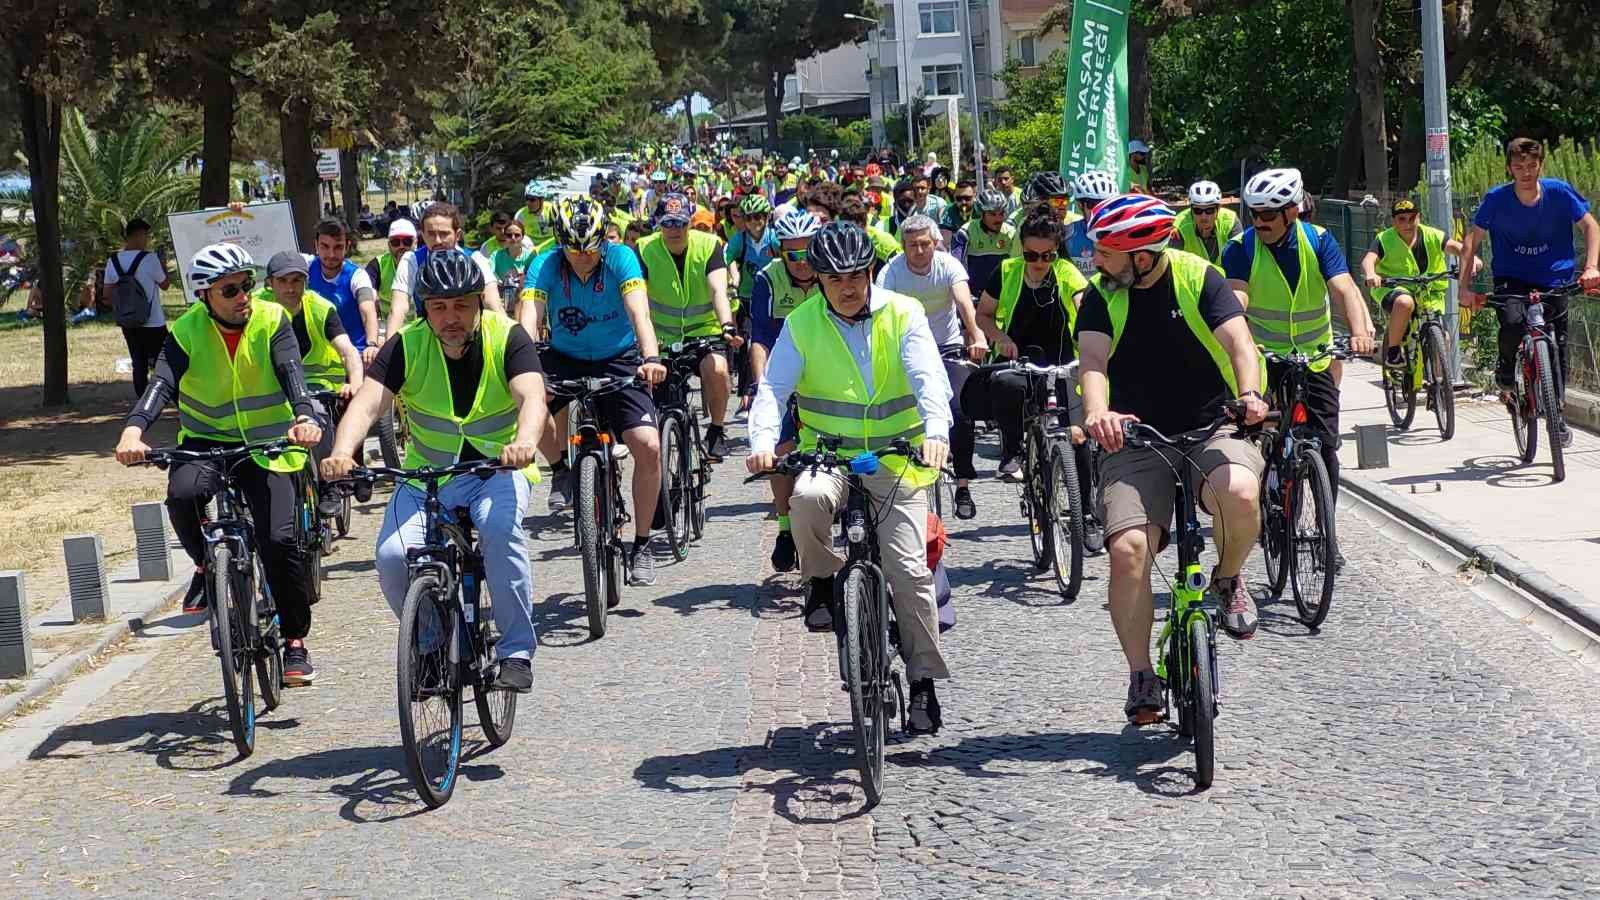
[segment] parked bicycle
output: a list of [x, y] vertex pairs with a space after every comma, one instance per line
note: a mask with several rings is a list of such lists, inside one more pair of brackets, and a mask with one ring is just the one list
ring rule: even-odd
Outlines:
[[[1396, 428], [1402, 431], [1409, 429], [1415, 415], [1418, 389], [1424, 393], [1426, 408], [1434, 413], [1444, 442], [1452, 439], [1455, 428], [1455, 414], [1453, 382], [1448, 362], [1451, 347], [1445, 327], [1444, 310], [1436, 305], [1426, 305], [1419, 300], [1402, 344], [1403, 365], [1395, 368], [1384, 363], [1382, 370], [1386, 407]], [[1383, 279], [1383, 287], [1414, 289], [1412, 295], [1420, 299], [1432, 283], [1457, 277], [1457, 270], [1411, 277], [1391, 277]]]
[[686, 558], [689, 544], [702, 538], [706, 519], [706, 499], [712, 466], [706, 455], [699, 420], [699, 413], [690, 379], [698, 375], [700, 356], [707, 351], [723, 351], [727, 344], [720, 338], [695, 338], [673, 344], [661, 358], [669, 372], [667, 378], [655, 391], [662, 456], [662, 478], [661, 501], [669, 545], [675, 559], [681, 561]]
[[493, 687], [498, 668], [494, 647], [498, 639], [489, 607], [483, 600], [484, 562], [467, 508], [445, 509], [439, 495], [442, 482], [453, 477], [488, 478], [513, 467], [476, 460], [439, 468], [401, 469], [378, 467], [353, 469], [350, 478], [369, 489], [378, 478], [420, 482], [425, 490], [426, 533], [421, 546], [407, 548], [409, 585], [400, 614], [396, 682], [402, 742], [410, 778], [426, 804], [435, 809], [451, 799], [462, 756], [462, 693], [471, 685], [483, 735], [492, 748], [508, 741], [514, 727], [518, 693]]
[[1563, 376], [1555, 364], [1558, 358], [1554, 332], [1546, 319], [1543, 300], [1549, 297], [1578, 295], [1583, 291], [1577, 282], [1551, 289], [1526, 293], [1497, 292], [1486, 295], [1487, 305], [1504, 310], [1508, 304], [1521, 304], [1524, 308], [1524, 335], [1519, 345], [1513, 375], [1515, 384], [1507, 393], [1506, 402], [1520, 459], [1525, 464], [1531, 463], [1538, 452], [1538, 419], [1545, 419], [1553, 467], [1553, 481], [1559, 483], [1565, 479], [1564, 442], [1567, 430], [1561, 400], [1564, 394]]

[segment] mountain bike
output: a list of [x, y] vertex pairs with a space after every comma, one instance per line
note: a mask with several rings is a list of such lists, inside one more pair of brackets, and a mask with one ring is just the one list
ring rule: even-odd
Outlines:
[[711, 476], [711, 465], [707, 458], [690, 379], [698, 376], [700, 357], [704, 351], [723, 351], [727, 344], [720, 338], [694, 338], [673, 344], [661, 357], [669, 375], [655, 391], [661, 442], [662, 474], [661, 501], [669, 545], [675, 560], [684, 561], [690, 542], [702, 538], [706, 519], [706, 488]]
[[[1223, 414], [1204, 430], [1168, 437], [1149, 425], [1131, 421], [1123, 422], [1124, 441], [1129, 447], [1151, 449], [1173, 468], [1177, 516], [1173, 539], [1179, 562], [1172, 584], [1171, 602], [1157, 641], [1155, 672], [1163, 687], [1163, 706], [1169, 711], [1176, 698], [1179, 735], [1193, 738], [1196, 786], [1201, 789], [1210, 787], [1214, 779], [1215, 755], [1214, 727], [1220, 685], [1216, 657], [1217, 612], [1215, 605], [1207, 601], [1210, 580], [1199, 564], [1204, 545], [1197, 516], [1195, 496], [1187, 473], [1180, 471], [1160, 448], [1168, 448], [1184, 455], [1208, 441], [1220, 428], [1242, 414], [1242, 406], [1230, 403]], [[1192, 474], [1204, 479], [1196, 467]]]
[[637, 377], [610, 376], [548, 381], [546, 391], [555, 396], [570, 398], [575, 411], [569, 439], [572, 453], [571, 468], [576, 473], [575, 512], [575, 542], [581, 553], [589, 631], [593, 639], [605, 636], [608, 611], [620, 603], [621, 587], [627, 576], [627, 553], [620, 538], [624, 525], [630, 521], [621, 486], [621, 477], [611, 433], [601, 426], [596, 401], [600, 397], [639, 384]]
[[1391, 277], [1383, 279], [1383, 287], [1415, 288], [1408, 292], [1416, 302], [1402, 346], [1404, 364], [1396, 369], [1383, 360], [1382, 371], [1386, 407], [1396, 428], [1402, 432], [1409, 428], [1415, 415], [1417, 390], [1422, 389], [1426, 398], [1426, 408], [1434, 413], [1444, 442], [1452, 439], [1455, 428], [1454, 389], [1448, 361], [1451, 345], [1448, 341], [1443, 308], [1424, 306], [1420, 298], [1432, 283], [1457, 277], [1456, 269], [1443, 272], [1412, 277]]
[[1301, 353], [1282, 355], [1263, 349], [1268, 362], [1286, 365], [1274, 398], [1278, 428], [1265, 428], [1256, 434], [1266, 464], [1260, 492], [1261, 520], [1260, 536], [1271, 598], [1280, 598], [1287, 583], [1291, 584], [1299, 621], [1315, 632], [1326, 619], [1333, 598], [1337, 548], [1332, 481], [1321, 454], [1322, 440], [1311, 425], [1305, 398], [1306, 383], [1313, 364], [1329, 358], [1347, 359], [1354, 355], [1338, 340], [1332, 347], [1322, 347], [1314, 356]]
[[1556, 368], [1557, 355], [1554, 331], [1547, 322], [1543, 302], [1546, 297], [1579, 295], [1583, 290], [1577, 282], [1551, 289], [1526, 293], [1496, 292], [1486, 295], [1487, 305], [1503, 310], [1507, 304], [1524, 304], [1524, 334], [1518, 348], [1513, 376], [1514, 384], [1505, 398], [1520, 459], [1525, 464], [1531, 463], [1537, 453], [1539, 417], [1545, 419], [1553, 466], [1553, 481], [1559, 483], [1565, 479], [1565, 468], [1563, 438], [1566, 428], [1561, 400], [1564, 390], [1562, 375]]
[[281, 703], [283, 684], [283, 642], [278, 614], [256, 549], [253, 520], [233, 472], [241, 464], [252, 464], [255, 453], [274, 460], [286, 453], [307, 453], [306, 449], [282, 440], [206, 450], [152, 449], [143, 462], [164, 470], [175, 464], [197, 462], [213, 465], [221, 472], [223, 488], [216, 494], [216, 514], [201, 524], [205, 543], [205, 588], [212, 644], [221, 664], [226, 710], [235, 746], [241, 758], [250, 756], [255, 746], [257, 710], [255, 691], [259, 685], [261, 713], [273, 711]]
[[782, 458], [772, 471], [746, 478], [746, 484], [771, 475], [797, 477], [805, 473], [840, 472], [848, 482], [847, 498], [836, 513], [837, 544], [846, 547], [847, 561], [835, 576], [833, 607], [840, 671], [850, 696], [856, 759], [868, 808], [876, 805], [883, 796], [884, 749], [890, 722], [899, 715], [901, 731], [905, 730], [905, 691], [891, 651], [898, 649], [899, 642], [878, 547], [876, 525], [862, 477], [876, 473], [884, 456], [900, 456], [920, 465], [920, 457], [910, 443], [902, 438], [877, 451], [864, 451], [850, 458], [841, 454], [839, 439], [821, 438], [816, 451], [793, 451]]
[[409, 775], [423, 801], [432, 809], [443, 805], [452, 796], [461, 759], [463, 687], [471, 685], [481, 727], [490, 747], [499, 747], [510, 738], [514, 726], [518, 694], [493, 687], [498, 668], [491, 610], [483, 604], [484, 563], [470, 516], [466, 508], [446, 509], [439, 498], [441, 483], [452, 477], [490, 478], [513, 467], [477, 460], [444, 467], [408, 470], [383, 467], [355, 468], [349, 477], [369, 486], [379, 478], [420, 482], [425, 490], [426, 533], [421, 545], [407, 549], [409, 587], [400, 613], [396, 681], [402, 743]]
[[397, 468], [404, 465], [405, 450], [409, 437], [409, 424], [405, 414], [403, 402], [396, 394], [389, 405], [379, 414], [376, 425], [378, 433], [380, 454], [386, 467]]
[[[300, 530], [304, 545], [311, 556], [314, 573], [314, 595], [320, 599], [321, 583], [326, 577], [322, 558], [332, 553], [335, 537], [342, 538], [347, 537], [350, 529], [352, 502], [348, 486], [322, 482], [316, 471], [320, 460], [315, 452], [309, 470], [296, 474], [301, 482], [304, 507], [301, 511]], [[309, 391], [307, 395], [329, 415], [329, 428], [336, 429], [345, 405], [336, 391]], [[337, 514], [329, 515], [323, 513], [319, 502], [324, 493], [339, 497], [340, 507]]]

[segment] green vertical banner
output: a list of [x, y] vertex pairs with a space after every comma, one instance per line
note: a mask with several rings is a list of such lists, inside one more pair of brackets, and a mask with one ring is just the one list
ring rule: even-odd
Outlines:
[[1129, 183], [1125, 149], [1128, 112], [1127, 67], [1127, 40], [1128, 0], [1078, 0], [1074, 3], [1063, 113], [1063, 127], [1059, 171], [1068, 179], [1085, 171], [1098, 170], [1111, 173], [1125, 191]]

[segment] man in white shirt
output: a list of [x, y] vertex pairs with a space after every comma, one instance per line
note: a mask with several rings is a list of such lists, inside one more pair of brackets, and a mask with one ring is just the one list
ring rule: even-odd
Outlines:
[[957, 480], [954, 506], [957, 517], [965, 520], [975, 517], [976, 512], [969, 481], [977, 476], [973, 464], [975, 436], [972, 423], [959, 415], [959, 397], [969, 369], [965, 361], [980, 361], [988, 352], [988, 343], [977, 322], [967, 271], [953, 255], [937, 248], [940, 236], [935, 220], [923, 214], [910, 215], [901, 226], [903, 253], [893, 258], [878, 274], [876, 283], [881, 288], [911, 297], [922, 303], [933, 339], [937, 343], [953, 393], [952, 415], [955, 422], [952, 443], [953, 464]]
[[170, 278], [159, 253], [148, 249], [151, 225], [141, 218], [135, 218], [125, 226], [125, 246], [108, 260], [103, 278], [107, 297], [116, 295], [114, 287], [123, 277], [135, 279], [142, 286], [149, 301], [149, 313], [141, 325], [123, 327], [122, 331], [132, 360], [135, 397], [142, 397], [147, 386], [149, 376], [164, 345], [168, 333], [161, 301], [161, 291], [170, 286]]
[[[448, 202], [435, 201], [428, 207], [421, 220], [421, 235], [423, 246], [404, 255], [397, 265], [391, 292], [391, 304], [385, 333], [392, 337], [403, 328], [408, 312], [412, 312], [417, 276], [428, 254], [458, 247], [462, 238], [463, 219], [459, 209]], [[482, 255], [463, 248], [483, 271], [486, 283], [483, 298], [484, 308], [505, 313], [491, 261]]]

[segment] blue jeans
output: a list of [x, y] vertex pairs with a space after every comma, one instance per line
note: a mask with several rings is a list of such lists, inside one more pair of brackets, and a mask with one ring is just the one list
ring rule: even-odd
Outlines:
[[[445, 512], [466, 507], [477, 531], [494, 619], [501, 636], [496, 648], [499, 659], [530, 659], [537, 647], [532, 617], [532, 574], [523, 527], [531, 486], [522, 473], [501, 471], [486, 481], [472, 475], [456, 476], [439, 491]], [[409, 585], [406, 549], [422, 545], [426, 531], [424, 490], [399, 483], [388, 506], [378, 540], [376, 564], [381, 590], [398, 617]]]

